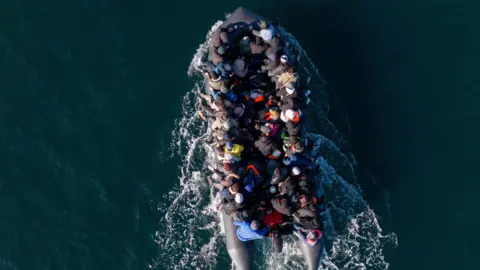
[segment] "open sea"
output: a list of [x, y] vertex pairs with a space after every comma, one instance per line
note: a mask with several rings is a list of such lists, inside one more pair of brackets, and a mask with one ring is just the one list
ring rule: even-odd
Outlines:
[[[471, 270], [480, 269], [479, 203], [480, 123], [480, 34], [480, 2], [461, 0], [355, 0], [172, 1], [52, 0], [41, 1], [3, 0], [0, 6], [0, 270], [179, 269], [231, 269], [231, 263], [225, 249], [221, 226], [212, 204], [214, 197], [205, 179], [205, 159], [209, 157], [202, 144], [206, 128], [195, 115], [199, 78], [191, 71], [203, 49], [208, 32], [238, 6], [243, 6], [268, 18], [276, 18], [305, 52], [304, 61], [314, 73], [319, 72], [327, 82], [328, 100], [322, 93], [312, 100], [318, 114], [309, 125], [322, 136], [322, 145], [356, 172], [356, 177], [341, 170], [327, 158], [321, 162], [326, 182], [330, 183], [335, 207], [331, 210], [327, 234], [333, 244], [321, 268], [327, 270], [392, 270], [440, 269]], [[288, 243], [282, 255], [272, 255], [268, 244], [257, 245], [257, 269], [305, 269], [294, 244]]]

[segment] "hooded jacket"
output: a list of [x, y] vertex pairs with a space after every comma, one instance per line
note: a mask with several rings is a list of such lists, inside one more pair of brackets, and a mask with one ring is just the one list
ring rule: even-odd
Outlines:
[[234, 221], [234, 225], [238, 226], [237, 231], [237, 236], [239, 240], [244, 242], [247, 241], [251, 240], [260, 239], [262, 238], [268, 233], [269, 229], [268, 227], [263, 228], [265, 229], [257, 230], [252, 230], [250, 227], [250, 223], [245, 221]]
[[262, 140], [262, 138], [258, 139], [260, 140], [255, 141], [254, 146], [255, 144], [255, 148], [258, 149], [259, 152], [266, 157], [272, 154], [276, 149], [271, 140], [267, 138], [266, 140]]

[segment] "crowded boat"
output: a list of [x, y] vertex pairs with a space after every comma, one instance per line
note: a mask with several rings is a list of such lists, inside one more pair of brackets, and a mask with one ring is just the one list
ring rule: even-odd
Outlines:
[[212, 34], [207, 59], [201, 64], [207, 92], [199, 94], [202, 100], [199, 116], [209, 123], [209, 137], [207, 141], [215, 151], [215, 162], [209, 168], [211, 173], [208, 177], [209, 184], [218, 191], [221, 199], [216, 209], [234, 220], [238, 241], [248, 241], [272, 236], [277, 251], [281, 253], [281, 235], [293, 234], [309, 246], [316, 246], [322, 236], [322, 223], [318, 214], [323, 206], [323, 198], [317, 198], [313, 179], [318, 169], [313, 160], [305, 154], [308, 144], [305, 134], [305, 120], [310, 92], [307, 88], [307, 79], [302, 77], [298, 69], [298, 52], [281, 35], [275, 23], [261, 19], [251, 23], [241, 22], [233, 23], [217, 28]]

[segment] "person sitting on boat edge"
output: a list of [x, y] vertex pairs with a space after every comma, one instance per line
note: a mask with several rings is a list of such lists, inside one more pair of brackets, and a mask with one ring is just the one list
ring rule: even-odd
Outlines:
[[286, 86], [288, 83], [292, 83], [296, 85], [299, 80], [299, 77], [297, 72], [296, 71], [295, 67], [291, 67], [287, 68], [285, 72], [284, 72], [275, 80], [276, 84], [276, 89], [281, 89], [281, 88]]
[[261, 30], [256, 30], [252, 28], [252, 34], [255, 36], [259, 37], [265, 42], [268, 44], [269, 44], [274, 37], [275, 35], [275, 30], [273, 25], [269, 24], [265, 21], [263, 20], [261, 20], [257, 23], [260, 29]]
[[252, 220], [251, 222], [243, 221], [234, 221], [233, 224], [237, 226], [238, 226], [237, 231], [237, 236], [239, 240], [244, 242], [246, 241], [260, 239], [264, 238], [267, 233], [269, 232], [269, 228], [267, 227], [260, 229], [260, 223], [256, 220]]
[[227, 93], [229, 89], [228, 86], [230, 82], [229, 79], [223, 78], [217, 73], [215, 71], [211, 73], [213, 74], [205, 73], [205, 75], [208, 81], [208, 83], [211, 89], [211, 93], [214, 98], [215, 98], [215, 96], [218, 92]]
[[225, 147], [224, 150], [225, 154], [229, 154], [234, 160], [235, 161], [240, 161], [241, 159], [241, 155], [244, 150], [244, 148], [242, 145], [231, 143], [233, 142], [227, 142]]
[[307, 230], [306, 230], [297, 224], [294, 224], [294, 229], [293, 233], [298, 237], [303, 240], [304, 243], [310, 246], [314, 246], [319, 243], [321, 238], [323, 234], [319, 229]]

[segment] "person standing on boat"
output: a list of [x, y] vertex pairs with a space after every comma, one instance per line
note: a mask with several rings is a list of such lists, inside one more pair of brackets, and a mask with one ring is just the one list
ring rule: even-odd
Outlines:
[[256, 220], [252, 220], [251, 222], [243, 221], [235, 221], [232, 223], [236, 226], [238, 226], [237, 231], [237, 236], [239, 240], [244, 242], [246, 241], [260, 239], [264, 238], [268, 233], [270, 228], [266, 227], [262, 229], [260, 227], [260, 223]]

